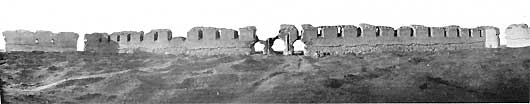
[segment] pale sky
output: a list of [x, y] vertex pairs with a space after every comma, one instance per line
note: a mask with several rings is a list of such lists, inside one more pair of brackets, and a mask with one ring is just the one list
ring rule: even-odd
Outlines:
[[[81, 39], [84, 34], [96, 32], [139, 31], [147, 32], [152, 29], [171, 29], [174, 36], [185, 36], [187, 31], [195, 26], [207, 26], [237, 29], [246, 26], [257, 26], [259, 39], [275, 36], [278, 31], [280, 24], [294, 24], [300, 29], [300, 24], [311, 24], [315, 26], [328, 25], [356, 25], [360, 23], [396, 27], [417, 24], [429, 26], [437, 26], [458, 25], [462, 27], [495, 26], [501, 28], [501, 43], [505, 43], [502, 36], [506, 27], [511, 24], [518, 23], [530, 23], [530, 17], [529, 0], [234, 0], [103, 0], [0, 0], [0, 31], [23, 29], [32, 31], [39, 30], [47, 30], [55, 32], [75, 32], [80, 34]], [[1, 36], [0, 49], [4, 49], [5, 40]], [[82, 48], [82, 38], [78, 45]]]

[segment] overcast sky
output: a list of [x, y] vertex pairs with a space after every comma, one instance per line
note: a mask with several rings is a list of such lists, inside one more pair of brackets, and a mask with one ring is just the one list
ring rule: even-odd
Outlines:
[[[104, 0], [0, 0], [0, 31], [23, 29], [34, 31], [39, 30], [49, 30], [55, 32], [77, 32], [82, 36], [87, 33], [100, 32], [113, 32], [129, 30], [147, 32], [152, 29], [171, 29], [174, 36], [185, 36], [187, 31], [195, 26], [206, 26], [230, 28], [235, 29], [246, 26], [257, 26], [257, 33], [260, 39], [276, 35], [280, 24], [294, 24], [300, 29], [300, 24], [327, 25], [340, 25], [365, 23], [395, 27], [417, 24], [432, 26], [460, 25], [461, 27], [494, 26], [499, 27], [502, 35], [506, 26], [515, 23], [530, 23], [530, 17], [529, 0], [361, 0], [231, 0]], [[4, 48], [5, 44], [1, 36], [0, 49]], [[501, 43], [505, 43], [501, 37]]]

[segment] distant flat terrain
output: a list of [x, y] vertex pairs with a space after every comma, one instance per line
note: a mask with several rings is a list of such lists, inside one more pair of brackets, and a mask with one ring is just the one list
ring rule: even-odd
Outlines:
[[145, 53], [127, 54], [100, 54], [84, 52], [64, 53], [28, 52], [6, 53], [0, 53], [0, 77], [2, 81], [2, 103], [7, 102], [19, 104], [54, 103], [106, 103], [110, 104], [125, 103], [206, 103], [210, 102], [229, 103], [269, 102], [274, 103], [322, 103], [333, 102], [337, 103], [352, 102], [529, 102], [530, 48], [507, 49], [485, 49], [430, 52], [391, 52], [357, 55], [335, 56], [328, 56], [320, 58], [301, 56], [252, 55], [248, 56], [197, 56], [175, 55], [158, 55]]

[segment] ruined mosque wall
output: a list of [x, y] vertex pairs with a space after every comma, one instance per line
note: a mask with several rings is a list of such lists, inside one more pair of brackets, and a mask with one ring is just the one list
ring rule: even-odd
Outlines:
[[[325, 26], [314, 27], [308, 24], [302, 25], [303, 29], [299, 37], [298, 31], [294, 25], [286, 25], [282, 25], [277, 38], [288, 42], [287, 46], [292, 46], [293, 41], [300, 40], [306, 44], [306, 55], [319, 54], [341, 54], [392, 51], [426, 51], [447, 50], [477, 48], [499, 48], [499, 29], [495, 27], [485, 26], [474, 28], [463, 28], [454, 25], [443, 27], [428, 27], [420, 25], [403, 26], [396, 29], [386, 26], [376, 26], [368, 24], [361, 24], [358, 26], [351, 25]], [[210, 27], [194, 27], [187, 32], [187, 37], [172, 37], [172, 32], [168, 29], [156, 29], [146, 33], [142, 31], [127, 31], [115, 32], [110, 34], [104, 33], [98, 33], [86, 34], [84, 38], [85, 42], [85, 51], [104, 53], [125, 53], [144, 52], [174, 54], [207, 55], [227, 54], [231, 55], [236, 54], [250, 54], [254, 52], [253, 46], [258, 40], [256, 34], [257, 29], [253, 26], [239, 28], [239, 31], [231, 29]], [[53, 33], [49, 31], [39, 31], [33, 32], [22, 30], [15, 31], [6, 31], [2, 33], [6, 38], [6, 51], [43, 51], [56, 52], [75, 51], [77, 42], [78, 34], [71, 32], [67, 32]], [[292, 53], [292, 49], [287, 48], [283, 52]], [[507, 32], [518, 33], [521, 31], [508, 31]]]
[[[156, 52], [155, 50], [165, 49], [171, 46], [173, 42], [171, 41], [172, 37], [172, 32], [168, 29], [154, 29], [149, 32], [144, 34], [144, 31], [128, 31], [114, 32], [110, 34], [104, 33], [100, 33], [86, 34], [84, 39], [88, 41], [85, 44], [85, 51], [101, 52], [120, 53], [132, 53], [136, 51], [152, 52]], [[176, 38], [175, 42], [179, 40]]]
[[71, 52], [77, 50], [77, 40], [79, 36], [77, 33], [69, 32], [65, 32], [53, 33], [49, 31], [44, 31], [40, 30], [35, 32], [24, 30], [18, 30], [14, 31], [4, 31], [2, 34], [4, 35], [6, 43], [6, 52], [19, 51], [35, 51], [58, 52]]
[[[252, 26], [246, 26], [248, 27], [239, 28], [239, 31], [231, 29], [210, 27], [195, 27], [191, 29], [187, 32], [187, 37], [181, 46], [186, 50], [176, 50], [176, 53], [193, 54], [205, 55], [226, 54], [249, 54], [253, 53], [254, 49], [253, 44], [258, 41], [256, 34], [256, 27]], [[172, 48], [174, 49], [183, 49], [181, 48]]]
[[[147, 52], [157, 53], [174, 54], [204, 55], [229, 54], [250, 54], [254, 50], [252, 44], [257, 41], [256, 28], [252, 26], [242, 28], [238, 31], [230, 29], [209, 27], [195, 27], [188, 31], [187, 36], [189, 38], [181, 37], [172, 37], [172, 32], [168, 29], [156, 29], [144, 34], [142, 31], [129, 31], [115, 32], [109, 35], [98, 33], [84, 35], [87, 42], [84, 50], [90, 51], [101, 52], [101, 51], [122, 53]], [[98, 40], [108, 40], [101, 42]]]
[[360, 24], [359, 27], [351, 25], [329, 26], [324, 26], [314, 27], [308, 24], [303, 24], [302, 40], [306, 45], [306, 55], [323, 54], [344, 54], [370, 52], [395, 51], [425, 51], [448, 50], [460, 49], [479, 48], [496, 48], [499, 46], [498, 41], [498, 28], [485, 26], [474, 28], [461, 28], [455, 25], [443, 27], [428, 27], [420, 25], [404, 26], [397, 29], [385, 26], [376, 26], [368, 24]]

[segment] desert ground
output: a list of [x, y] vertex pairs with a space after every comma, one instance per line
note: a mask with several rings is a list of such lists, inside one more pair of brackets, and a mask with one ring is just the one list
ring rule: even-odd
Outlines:
[[319, 57], [301, 56], [264, 55], [258, 54], [251, 55], [229, 56], [223, 55], [211, 56], [164, 55], [144, 53], [124, 54], [109, 54], [82, 52], [60, 53], [38, 52], [22, 52], [0, 53], [0, 76], [2, 88], [2, 103], [26, 104], [49, 103], [71, 104], [76, 103], [106, 103], [110, 104], [125, 103], [271, 103], [315, 103], [390, 102], [529, 102], [530, 48], [504, 48], [496, 49], [455, 50], [430, 52], [390, 52]]

